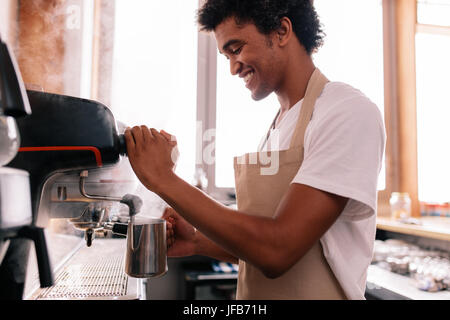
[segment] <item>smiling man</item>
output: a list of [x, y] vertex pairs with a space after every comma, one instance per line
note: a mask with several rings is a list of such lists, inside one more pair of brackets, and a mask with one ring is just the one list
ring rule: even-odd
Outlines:
[[[371, 261], [376, 225], [377, 182], [385, 146], [385, 133], [382, 117], [377, 107], [362, 93], [347, 84], [329, 81], [314, 65], [311, 55], [322, 45], [322, 33], [317, 14], [309, 0], [207, 0], [199, 12], [198, 19], [203, 31], [214, 32], [219, 50], [229, 61], [231, 74], [242, 78], [254, 100], [260, 100], [274, 92], [277, 96], [281, 107], [258, 154], [248, 154], [235, 159], [236, 190], [238, 209], [234, 210], [224, 206], [181, 179], [175, 174], [172, 153], [175, 144], [169, 134], [142, 126], [126, 131], [127, 150], [132, 166], [140, 180], [148, 189], [156, 193], [171, 206], [163, 215], [168, 222], [169, 256], [205, 255], [224, 261], [239, 262], [237, 299], [364, 299], [367, 269]], [[250, 158], [262, 159], [272, 152], [278, 152], [278, 169], [275, 174], [262, 174], [268, 163], [250, 162]], [[259, 121], [257, 114], [247, 121]]]

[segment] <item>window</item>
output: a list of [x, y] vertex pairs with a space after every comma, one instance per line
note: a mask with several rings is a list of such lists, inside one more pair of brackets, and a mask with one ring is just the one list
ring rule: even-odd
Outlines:
[[[342, 0], [338, 1], [328, 0], [315, 0], [314, 3], [326, 36], [323, 46], [314, 57], [315, 65], [332, 81], [345, 82], [360, 90], [379, 107], [380, 111], [384, 114], [384, 83], [383, 32], [383, 9], [381, 0]], [[385, 186], [385, 170], [384, 165], [379, 178], [378, 190], [383, 190]]]
[[68, 3], [65, 8], [66, 17], [65, 24], [65, 43], [66, 51], [64, 59], [65, 59], [64, 88], [64, 94], [70, 95], [87, 99], [96, 99], [92, 95], [92, 86], [93, 48], [94, 26], [94, 1], [84, 0]]
[[[371, 0], [367, 1], [355, 0], [315, 0], [315, 5], [326, 34], [325, 44], [314, 57], [315, 63], [330, 80], [346, 82], [361, 90], [384, 112], [383, 33], [383, 16], [381, 0]], [[275, 94], [259, 102], [254, 102], [244, 85], [242, 79], [230, 75], [228, 60], [219, 55], [217, 65], [217, 85], [215, 125], [217, 129], [216, 134], [216, 163], [214, 172], [216, 188], [234, 188], [233, 156], [256, 151], [257, 147], [266, 133], [279, 108]], [[385, 189], [385, 175], [381, 173], [380, 178], [379, 190]]]
[[450, 1], [440, 0], [418, 1], [417, 13], [418, 23], [416, 37], [416, 75], [417, 97], [417, 127], [418, 183], [419, 200], [426, 202], [449, 202], [448, 184], [450, 180], [450, 151], [446, 142], [450, 135], [449, 121], [450, 117], [450, 93], [448, 89], [448, 76], [450, 72], [450, 62], [448, 58], [450, 54]]
[[[176, 136], [180, 147], [180, 156], [177, 172], [182, 178], [190, 182], [194, 176], [195, 162], [196, 132], [197, 46], [197, 27], [195, 21], [195, 11], [198, 7], [198, 0], [159, 1], [135, 0], [131, 5], [129, 1], [116, 1], [114, 43], [112, 105], [112, 109], [117, 120], [129, 126], [142, 125], [165, 130]], [[170, 20], [166, 15], [170, 11]]]
[[8, 41], [8, 43], [13, 41], [15, 39], [10, 39], [11, 28], [12, 12], [13, 9], [11, 1], [2, 1], [0, 5], [0, 36], [4, 42]]
[[227, 59], [220, 55], [218, 58], [217, 77], [216, 144], [216, 165], [215, 169], [216, 179], [216, 186], [219, 188], [233, 188], [235, 184], [233, 162], [233, 157], [242, 155], [251, 152], [256, 152], [261, 141], [267, 133], [271, 124], [279, 109], [279, 104], [275, 95], [273, 94], [262, 101], [257, 102], [252, 100], [250, 92], [245, 86], [244, 81], [237, 76], [231, 76], [229, 63]]
[[417, 20], [419, 24], [426, 25], [430, 25], [443, 26], [450, 27], [450, 0], [417, 0]]

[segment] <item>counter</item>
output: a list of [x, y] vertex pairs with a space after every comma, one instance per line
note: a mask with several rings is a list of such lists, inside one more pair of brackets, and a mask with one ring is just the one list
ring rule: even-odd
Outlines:
[[[383, 269], [375, 265], [370, 265], [368, 271], [366, 290], [368, 300], [369, 299], [394, 300], [450, 300], [450, 291], [432, 292], [422, 291], [415, 287], [414, 280], [411, 278], [393, 273]], [[195, 299], [195, 289], [199, 286], [231, 284], [236, 284], [237, 280], [237, 272], [227, 273], [221, 273], [213, 272], [212, 269], [207, 269], [198, 267], [194, 269], [191, 267], [185, 275], [185, 279], [188, 284], [186, 288], [186, 299]]]
[[[92, 262], [108, 258], [119, 259], [123, 256], [125, 245], [125, 239], [95, 239], [91, 248], [87, 248], [82, 237], [51, 233], [46, 231], [47, 242], [52, 263], [55, 271], [55, 280], [61, 279], [61, 276], [68, 266], [80, 266], [80, 262], [88, 260]], [[422, 291], [415, 287], [413, 279], [390, 272], [372, 264], [368, 269], [367, 286], [367, 292], [374, 297], [379, 299], [450, 300], [450, 291], [443, 291], [434, 293]], [[427, 221], [428, 225], [416, 226], [404, 225], [390, 219], [378, 219], [378, 228], [385, 230], [392, 230], [396, 232], [403, 232], [412, 236], [425, 234], [439, 239], [446, 236], [445, 227], [434, 224], [442, 219], [436, 218], [429, 218], [421, 221]], [[35, 299], [44, 292], [39, 289], [39, 281], [34, 249], [31, 249], [25, 291], [25, 299]], [[189, 291], [189, 286], [185, 290], [177, 278], [171, 283], [169, 277], [177, 277], [182, 273], [182, 269], [176, 269], [172, 265], [166, 278], [153, 280], [153, 296], [160, 297], [159, 290], [167, 290], [166, 286], [176, 287], [178, 291]], [[141, 299], [145, 298], [143, 284], [135, 279], [126, 279], [130, 283], [129, 287], [136, 292], [130, 295], [125, 293], [122, 298]], [[210, 278], [212, 269], [205, 274], [206, 278], [198, 278], [201, 282], [216, 281], [227, 283], [236, 281], [237, 274], [213, 274], [214, 279]], [[175, 297], [174, 293], [168, 293], [161, 299], [174, 299], [183, 298], [180, 296]], [[186, 273], [187, 278], [182, 280], [191, 280]]]
[[395, 299], [429, 300], [450, 300], [450, 291], [430, 292], [422, 291], [415, 287], [413, 279], [408, 277], [397, 274], [383, 269], [375, 265], [369, 266], [367, 281], [367, 290], [370, 294], [379, 299], [384, 299], [388, 300]]
[[136, 300], [146, 298], [144, 281], [128, 277], [124, 272], [123, 262], [126, 245], [126, 239], [96, 239], [90, 248], [86, 247], [84, 239], [74, 239], [66, 236], [53, 234], [48, 236], [49, 250], [52, 261], [56, 261], [54, 272], [55, 285], [50, 288], [40, 288], [36, 266], [31, 265], [27, 274], [27, 281], [25, 299], [30, 300]]
[[[72, 235], [61, 234], [50, 232], [45, 230], [46, 239], [49, 256], [51, 264], [54, 274], [59, 271], [69, 258], [73, 256], [86, 242], [80, 237]], [[35, 291], [40, 287], [39, 276], [34, 244], [32, 243], [31, 245], [28, 262], [26, 277], [24, 292], [24, 298], [26, 299]]]
[[[427, 250], [438, 250], [444, 252], [450, 252], [450, 218], [444, 217], [421, 217], [410, 220], [410, 222], [416, 222], [417, 224], [406, 223], [387, 217], [378, 217], [377, 220], [377, 236], [380, 236], [379, 240], [395, 239], [400, 240]], [[409, 277], [400, 275], [381, 268], [375, 265], [371, 265], [368, 274], [368, 292], [377, 298], [398, 299], [441, 300], [450, 300], [450, 291], [430, 292], [422, 291], [416, 287], [413, 279]]]

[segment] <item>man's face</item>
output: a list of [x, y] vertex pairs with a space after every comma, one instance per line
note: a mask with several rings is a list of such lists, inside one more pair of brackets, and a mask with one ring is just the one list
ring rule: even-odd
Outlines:
[[234, 18], [229, 18], [217, 26], [214, 32], [219, 50], [221, 54], [225, 55], [230, 62], [230, 70], [232, 75], [236, 75], [243, 79], [244, 85], [251, 91], [253, 100], [262, 100], [276, 90], [279, 82], [281, 70], [280, 55], [276, 47], [271, 42], [271, 37], [260, 33], [255, 25], [251, 23], [243, 25], [237, 25]]

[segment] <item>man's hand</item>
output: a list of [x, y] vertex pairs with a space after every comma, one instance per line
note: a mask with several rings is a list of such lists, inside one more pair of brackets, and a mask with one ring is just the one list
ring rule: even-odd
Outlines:
[[184, 219], [172, 208], [168, 207], [165, 211], [163, 217], [167, 222], [167, 233], [168, 255], [170, 257], [180, 257], [191, 256], [195, 254], [195, 242], [196, 232], [195, 228], [191, 225]]
[[132, 168], [139, 179], [150, 191], [156, 191], [160, 185], [165, 183], [173, 176], [173, 172], [179, 155], [175, 138], [169, 134], [163, 131], [161, 133], [154, 129], [149, 129], [145, 126], [131, 128], [125, 131], [125, 136], [127, 147], [127, 152]]

